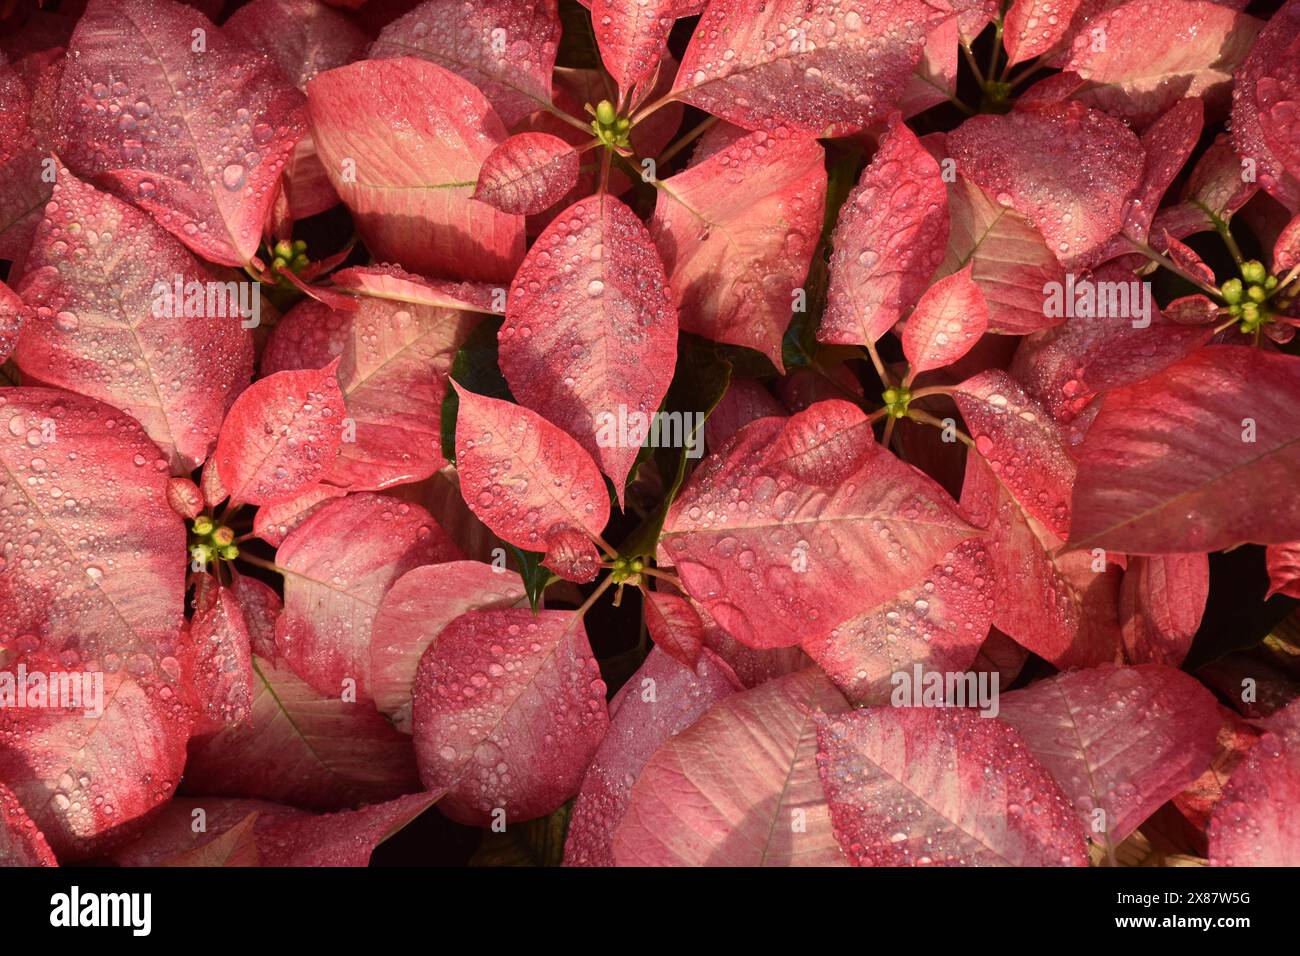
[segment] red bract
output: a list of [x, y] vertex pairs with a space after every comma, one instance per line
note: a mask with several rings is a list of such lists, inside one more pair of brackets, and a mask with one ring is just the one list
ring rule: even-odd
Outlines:
[[1235, 0], [485, 0], [93, 0], [0, 9], [0, 865], [357, 866], [394, 860], [561, 865], [1116, 865], [1297, 863], [1300, 545], [1300, 46], [1300, 0], [1273, 12]]
[[618, 435], [614, 425], [631, 412], [646, 416], [659, 407], [673, 374], [678, 319], [670, 301], [664, 269], [647, 229], [622, 202], [600, 195], [566, 209], [537, 240], [515, 277], [499, 339], [501, 369], [519, 401], [555, 422], [588, 451], [614, 483], [618, 499], [643, 438]]
[[415, 271], [489, 281], [507, 280], [523, 252], [523, 220], [470, 199], [483, 162], [506, 135], [504, 126], [487, 99], [473, 85], [436, 64], [407, 58], [363, 61], [320, 74], [307, 85], [312, 131], [320, 158], [336, 191], [354, 214], [360, 232], [379, 260], [398, 262]]
[[[223, 265], [242, 265], [252, 260], [283, 169], [307, 122], [303, 99], [267, 58], [224, 33], [192, 8], [165, 0], [94, 0], [86, 9], [70, 41], [68, 62], [59, 89], [60, 134], [68, 143], [64, 159], [79, 176], [98, 179], [126, 199], [140, 206], [196, 253]], [[181, 95], [171, 77], [186, 75], [186, 91]]]
[[[252, 377], [253, 348], [240, 303], [252, 303], [235, 282], [224, 283], [138, 210], [90, 187], [62, 168], [26, 262], [27, 276], [18, 288], [34, 313], [14, 359], [21, 369], [36, 380], [98, 398], [131, 414], [178, 468], [189, 471], [207, 457], [227, 409]], [[212, 289], [219, 288], [225, 315], [213, 314], [208, 303]]]
[[768, 355], [779, 370], [784, 368], [780, 345], [818, 240], [825, 201], [826, 175], [823, 167], [824, 151], [814, 140], [780, 131], [759, 131], [743, 137], [661, 184], [651, 230], [665, 265], [683, 329], [720, 342], [752, 347]]
[[1017, 733], [1004, 722], [983, 719], [968, 709], [954, 712], [871, 708], [820, 721], [817, 731], [817, 762], [825, 787], [836, 837], [849, 848], [849, 862], [861, 866], [936, 865], [1085, 865], [1083, 830], [1070, 816], [1066, 800], [1045, 769], [1030, 756]]

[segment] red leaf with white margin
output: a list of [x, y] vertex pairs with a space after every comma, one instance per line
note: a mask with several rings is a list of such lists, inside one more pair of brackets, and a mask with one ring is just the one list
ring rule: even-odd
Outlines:
[[[1300, 866], [1300, 821], [1293, 809], [1300, 790], [1300, 733], [1292, 726], [1265, 732], [1233, 772], [1212, 815], [1208, 831], [1209, 862], [1215, 866]], [[1283, 711], [1293, 719], [1300, 706], [1293, 702]]]
[[356, 311], [333, 310], [321, 303], [304, 299], [278, 322], [263, 354], [261, 370], [264, 375], [284, 370], [321, 368], [338, 358], [337, 380], [345, 405], [349, 440], [339, 443], [337, 457], [324, 476], [330, 483], [356, 490], [377, 490], [426, 478], [443, 466], [439, 421], [448, 373], [456, 353], [472, 329], [477, 318], [467, 313], [361, 296]]
[[[1076, 34], [1065, 69], [1076, 73], [1089, 83], [1076, 97], [1142, 130], [1183, 98], [1203, 98], [1216, 113], [1226, 108], [1232, 75], [1247, 55], [1261, 25], [1259, 20], [1209, 0], [1164, 0], [1157, 15], [1148, 0], [1130, 0], [1090, 19], [1087, 29]], [[1094, 40], [1098, 30], [1106, 39], [1099, 50]]]
[[233, 404], [221, 428], [213, 458], [220, 473], [220, 480], [234, 502], [260, 505], [289, 499], [320, 478], [331, 468], [341, 442], [345, 405], [335, 377], [339, 359], [319, 369], [277, 372], [254, 383]]
[[274, 661], [277, 656], [274, 640], [275, 624], [282, 610], [282, 602], [276, 591], [262, 581], [245, 574], [235, 574], [232, 586], [241, 606], [249, 634], [253, 654]]
[[108, 831], [128, 823], [166, 799], [180, 776], [192, 713], [182, 694], [179, 641], [183, 610], [185, 532], [183, 522], [166, 504], [167, 473], [157, 449], [133, 420], [107, 405], [65, 392], [40, 388], [5, 388], [0, 397], [0, 587], [0, 645], [9, 649], [2, 666], [81, 674], [103, 672], [103, 716], [89, 717], [78, 710], [2, 708], [0, 714], [0, 778], [16, 793], [56, 851], [83, 855]]
[[[283, 74], [297, 89], [305, 91], [307, 83], [320, 72], [340, 67], [361, 57], [369, 42], [367, 35], [347, 17], [317, 0], [254, 0], [235, 11], [223, 25], [221, 30], [273, 58]], [[339, 200], [319, 159], [311, 136], [308, 132], [298, 142], [285, 172], [283, 185], [293, 220], [298, 221], [332, 208]]]
[[1182, 664], [1201, 622], [1208, 596], [1210, 580], [1208, 555], [1201, 553], [1130, 557], [1120, 590], [1119, 611], [1126, 658], [1131, 663], [1158, 663], [1176, 667]]
[[254, 677], [250, 713], [244, 721], [191, 742], [184, 784], [185, 793], [273, 800], [316, 810], [346, 809], [361, 803], [376, 803], [421, 789], [410, 739], [399, 732], [367, 703], [342, 701], [337, 694], [323, 697], [297, 677], [286, 665], [280, 667], [257, 657], [250, 663]]
[[782, 338], [791, 319], [794, 290], [803, 286], [821, 230], [827, 183], [823, 148], [814, 139], [779, 128], [772, 131], [761, 130], [742, 137], [704, 160], [660, 183], [651, 232], [665, 264], [683, 329], [717, 341], [754, 348], [766, 354], [782, 372]]
[[278, 547], [286, 536], [326, 502], [347, 495], [347, 489], [318, 483], [309, 486], [291, 498], [261, 506], [254, 516], [253, 532], [260, 538], [273, 546]]
[[1293, 138], [1295, 101], [1300, 95], [1300, 1], [1290, 0], [1267, 22], [1235, 79], [1231, 125], [1232, 141], [1238, 155], [1255, 161], [1258, 184], [1267, 192], [1293, 212], [1300, 211], [1300, 150]]
[[618, 866], [842, 866], [845, 858], [835, 840], [816, 766], [816, 720], [819, 713], [839, 714], [849, 708], [843, 698], [816, 668], [808, 668], [722, 700], [684, 731], [663, 741], [635, 782], [623, 819], [613, 834], [613, 857]]
[[1220, 803], [1225, 788], [1235, 768], [1258, 740], [1261, 732], [1228, 709], [1220, 706], [1218, 711], [1221, 722], [1218, 734], [1215, 753], [1210, 765], [1189, 787], [1173, 799], [1173, 803], [1188, 821], [1203, 832], [1209, 824], [1213, 810]]
[[463, 824], [486, 826], [502, 811], [508, 824], [547, 815], [577, 793], [584, 772], [610, 724], [605, 701], [606, 688], [588, 642], [581, 615], [571, 611], [532, 611], [525, 609], [472, 610], [451, 622], [421, 657], [413, 688], [414, 741], [422, 779], [427, 789], [449, 791], [438, 805], [445, 815]]
[[458, 549], [422, 507], [382, 495], [363, 493], [332, 501], [317, 511], [286, 538], [276, 554], [276, 564], [284, 576], [284, 608], [276, 624], [275, 643], [280, 653], [302, 679], [323, 694], [337, 697], [346, 690], [344, 680], [355, 680], [356, 700], [368, 700], [372, 625], [385, 593], [404, 573], [418, 566], [460, 559]]
[[823, 639], [803, 642], [805, 650], [854, 705], [882, 705], [888, 703], [893, 689], [892, 676], [920, 664], [928, 671], [961, 672], [971, 667], [987, 635], [993, 611], [994, 580], [985, 543], [978, 538], [962, 542], [932, 568], [924, 580], [898, 594], [895, 598], [840, 625]]
[[873, 343], [886, 333], [920, 297], [943, 258], [949, 231], [947, 192], [937, 163], [909, 129], [900, 122], [892, 127], [840, 211], [833, 237], [826, 311], [818, 333], [819, 342], [860, 345]]
[[330, 277], [337, 287], [354, 291], [360, 295], [417, 305], [424, 305], [491, 314], [503, 314], [506, 296], [506, 289], [475, 283], [430, 279], [407, 272], [394, 265], [386, 264], [364, 267], [349, 267], [335, 273]]
[[247, 718], [253, 705], [254, 687], [250, 641], [247, 625], [237, 595], [231, 589], [221, 586], [215, 577], [204, 574], [197, 583], [190, 634], [195, 653], [194, 682], [199, 712], [192, 733], [199, 735], [241, 722]]
[[624, 483], [640, 449], [640, 441], [601, 442], [600, 436], [623, 409], [648, 416], [658, 409], [673, 375], [678, 325], [663, 267], [649, 232], [625, 204], [607, 195], [597, 195], [574, 204], [552, 222], [533, 245], [515, 277], [507, 303], [506, 320], [499, 333], [501, 370], [517, 399], [567, 432], [593, 457], [613, 482], [621, 504]]
[[8, 359], [14, 349], [28, 313], [27, 308], [20, 297], [7, 285], [0, 281], [0, 364]]
[[653, 75], [667, 49], [667, 40], [675, 22], [679, 0], [595, 0], [592, 15], [593, 32], [599, 49], [601, 62], [617, 83], [621, 97], [627, 98], [639, 83]]
[[[434, 793], [417, 793], [360, 809], [329, 814], [317, 814], [263, 801], [213, 797], [176, 799], [167, 804], [140, 839], [112, 855], [119, 866], [161, 866], [209, 845], [256, 813], [252, 834], [262, 867], [366, 866], [376, 846], [386, 840], [427, 810], [439, 797]], [[207, 831], [195, 834], [193, 827], [195, 810], [203, 810]]]
[[1289, 542], [1266, 547], [1266, 562], [1270, 585], [1267, 598], [1279, 593], [1300, 599], [1300, 542]]
[[704, 644], [705, 637], [704, 628], [699, 616], [688, 601], [677, 595], [668, 592], [642, 589], [644, 616], [649, 634], [656, 646], [687, 668], [697, 667]]
[[471, 510], [504, 541], [532, 551], [545, 551], [551, 534], [576, 526], [597, 537], [609, 519], [609, 496], [595, 462], [573, 439], [536, 413], [517, 405], [469, 392], [452, 382], [460, 401], [456, 429], [456, 462], [463, 495]]
[[0, 867], [58, 866], [57, 860], [41, 832], [36, 827], [12, 791], [0, 782]]
[[529, 114], [547, 106], [551, 102], [552, 77], [561, 31], [557, 0], [480, 0], [470, 5], [449, 3], [444, 0], [429, 0], [385, 26], [368, 53], [371, 58], [421, 57], [451, 70], [482, 90], [508, 127], [514, 127]]
[[[14, 357], [21, 370], [44, 383], [83, 393], [119, 408], [136, 418], [170, 460], [174, 471], [190, 472], [208, 456], [228, 408], [253, 375], [253, 341], [239, 310], [238, 283], [222, 284], [220, 300], [206, 301], [217, 279], [176, 240], [138, 210], [85, 184], [60, 167], [52, 196], [56, 212], [48, 212], [38, 227], [20, 290], [33, 311]], [[199, 315], [185, 314], [185, 298], [174, 295], [177, 282], [201, 284], [203, 300]]]
[[[727, 632], [747, 646], [765, 648], [788, 646], [826, 634], [836, 625], [884, 602], [920, 579], [955, 544], [974, 533], [941, 487], [873, 442], [861, 467], [833, 489], [808, 483], [769, 463], [770, 453], [788, 426], [786, 420], [769, 418], [748, 424], [721, 453], [710, 456], [695, 472], [668, 514], [659, 546], [677, 569], [687, 591]], [[742, 506], [732, 494], [736, 487], [750, 487], [752, 495]]]
[[374, 620], [370, 650], [371, 692], [377, 709], [388, 716], [399, 730], [411, 733], [411, 690], [420, 658], [447, 625], [467, 611], [517, 607], [526, 597], [522, 581], [515, 572], [474, 561], [454, 561], [448, 563], [418, 567], [401, 576], [384, 597]]
[[[256, 53], [188, 6], [168, 0], [90, 0], [71, 39], [60, 89], [60, 132], [68, 141], [62, 158], [77, 175], [95, 179], [142, 208], [202, 258], [226, 265], [242, 266], [255, 256], [283, 168], [307, 126], [303, 97], [265, 54]], [[239, 104], [242, 118], [235, 120], [234, 103]]]
[[1075, 13], [1081, 4], [1081, 0], [1015, 0], [1006, 14], [1003, 36], [1003, 43], [1011, 66], [1034, 58], [1055, 48], [1067, 35]]
[[741, 688], [730, 668], [710, 651], [704, 651], [695, 667], [685, 667], [662, 648], [653, 648], [640, 668], [617, 693], [610, 705], [611, 723], [607, 734], [586, 772], [570, 818], [564, 850], [565, 866], [614, 866], [612, 842], [615, 831], [624, 816], [635, 781], [660, 744], [687, 729], [716, 703]]
[[524, 220], [470, 199], [482, 165], [494, 148], [506, 139], [506, 129], [483, 94], [455, 74], [431, 62], [407, 58], [360, 61], [319, 75], [308, 84], [308, 102], [313, 136], [322, 162], [336, 191], [351, 211], [368, 249], [377, 259], [398, 262], [411, 271], [501, 282], [511, 277], [523, 254]]
[[1155, 663], [1128, 667], [1104, 666], [1058, 674], [1002, 696], [1000, 717], [1018, 730], [1031, 754], [1047, 768], [1072, 804], [1081, 825], [1099, 844], [1117, 846], [1163, 804], [1193, 782], [1210, 763], [1220, 723], [1216, 699], [1193, 678], [1171, 667]]
[[973, 865], [1048, 866], [1086, 866], [1084, 837], [1062, 792], [1042, 765], [1030, 756], [1016, 731], [999, 720], [981, 718], [974, 710], [879, 707], [820, 721], [817, 759], [837, 837], [855, 866]]
[[1077, 270], [1095, 264], [1097, 255], [1121, 228], [1128, 200], [1140, 185], [1144, 166], [1144, 151], [1138, 138], [1119, 121], [1079, 103], [1068, 102], [1001, 115], [974, 116], [948, 135], [948, 149], [963, 174], [996, 196], [999, 204], [1011, 206], [1039, 227], [1050, 249], [1065, 268]]
[[973, 266], [969, 261], [963, 269], [939, 280], [927, 290], [906, 322], [902, 338], [904, 352], [910, 364], [910, 375], [952, 364], [968, 352], [988, 329], [989, 311], [981, 289], [972, 279]]
[[1218, 551], [1246, 542], [1276, 544], [1300, 538], [1300, 498], [1276, 494], [1300, 469], [1300, 359], [1241, 346], [1207, 347], [1139, 384], [1108, 392], [1081, 449], [1071, 541], [1073, 547], [1101, 547], [1133, 554], [1158, 554]]
[[1066, 451], [1059, 428], [1048, 413], [1003, 371], [993, 369], [974, 376], [956, 387], [952, 395], [975, 444], [974, 450], [987, 461], [999, 479], [1026, 512], [1057, 536], [1064, 538], [1071, 528], [1070, 503], [1077, 467]]
[[850, 134], [886, 117], [900, 99], [910, 74], [921, 56], [926, 33], [947, 15], [921, 0], [850, 0], [840, 3], [781, 0], [756, 5], [748, 0], [714, 0], [703, 14], [683, 58], [673, 90], [675, 97], [750, 130], [784, 124], [820, 137]]
[[512, 136], [496, 147], [483, 162], [473, 197], [506, 213], [524, 215], [541, 212], [560, 201], [577, 183], [580, 163], [578, 149], [556, 136], [540, 132], [524, 132]]
[[1102, 571], [1094, 570], [1097, 559], [1090, 551], [1063, 551], [1063, 541], [1030, 515], [978, 454], [968, 454], [961, 503], [963, 510], [988, 530], [987, 542], [997, 588], [992, 624], [1029, 650], [1060, 667], [1093, 665], [1117, 659], [1121, 643], [1117, 606], [1120, 577], [1117, 569], [1104, 565]]

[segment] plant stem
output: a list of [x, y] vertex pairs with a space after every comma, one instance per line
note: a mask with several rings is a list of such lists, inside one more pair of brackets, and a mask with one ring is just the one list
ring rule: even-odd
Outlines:
[[607, 575], [596, 588], [593, 592], [575, 612], [579, 618], [584, 617], [587, 612], [594, 604], [601, 595], [613, 584], [613, 576]]
[[633, 115], [630, 119], [631, 126], [635, 127], [638, 123], [643, 121], [652, 114], [675, 99], [675, 95], [670, 93], [662, 97], [649, 105], [644, 107]]
[[[1003, 22], [1000, 16], [995, 21], [995, 35], [992, 47], [992, 53], [986, 76], [991, 78], [995, 76], [1002, 47]], [[1010, 69], [1010, 57], [1008, 56], [1006, 64], [999, 78], [999, 82], [1005, 81], [1006, 74]]]
[[700, 136], [719, 122], [719, 117], [710, 116], [680, 138], [663, 152], [657, 161], [660, 164], [666, 164], [673, 158], [685, 147], [696, 140]]
[[874, 343], [868, 342], [865, 347], [878, 375], [885, 387], [891, 387], [892, 381], [877, 351]]
[[680, 590], [684, 590], [682, 583], [677, 575], [654, 568], [644, 567], [639, 573], [644, 574], [650, 577], [660, 579], [666, 581]]
[[913, 401], [933, 395], [950, 395], [954, 393], [955, 389], [947, 386], [929, 386], [912, 392], [911, 399]]
[[1210, 285], [1203, 280], [1189, 273], [1168, 257], [1158, 252], [1145, 243], [1136, 241], [1130, 237], [1125, 237], [1129, 244], [1138, 252], [1182, 278], [1216, 300], [1220, 300], [1220, 294], [1218, 289]]
[[595, 533], [592, 537], [595, 542], [606, 554], [610, 558], [617, 558], [619, 555], [616, 549], [609, 545], [602, 536]]
[[977, 63], [972, 53], [969, 44], [963, 40], [959, 44], [967, 64], [974, 74], [982, 90], [986, 85], [986, 80]]
[[[943, 430], [949, 427], [941, 420], [925, 412], [909, 408], [906, 416], [910, 419], [928, 424]], [[969, 447], [974, 447], [974, 440], [961, 429], [953, 426], [953, 428], [957, 437]]]
[[245, 561], [254, 566], [282, 575], [286, 572], [275, 564], [252, 555], [241, 553], [238, 559]]

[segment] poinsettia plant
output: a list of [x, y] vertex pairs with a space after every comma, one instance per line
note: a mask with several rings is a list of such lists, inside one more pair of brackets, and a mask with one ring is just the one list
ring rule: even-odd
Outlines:
[[7, 5], [0, 51], [0, 699], [0, 863], [355, 865], [416, 819], [381, 852], [445, 863], [476, 829], [476, 862], [587, 865], [1080, 865], [1300, 863], [1292, 806], [1300, 792], [1300, 637], [1300, 494], [1300, 0], [1260, 11], [1226, 0], [482, 0], [69, 1]]

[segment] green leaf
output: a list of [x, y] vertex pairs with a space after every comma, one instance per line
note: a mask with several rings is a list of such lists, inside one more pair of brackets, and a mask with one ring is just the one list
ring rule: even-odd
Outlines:
[[533, 612], [537, 612], [541, 596], [547, 586], [558, 578], [540, 564], [545, 555], [541, 553], [524, 550], [506, 542], [505, 546], [514, 557], [518, 571], [524, 583], [526, 592]]

